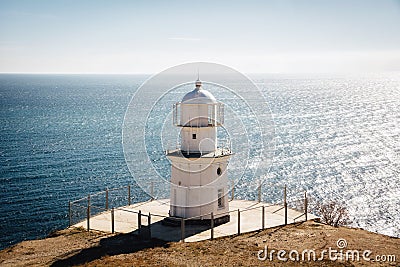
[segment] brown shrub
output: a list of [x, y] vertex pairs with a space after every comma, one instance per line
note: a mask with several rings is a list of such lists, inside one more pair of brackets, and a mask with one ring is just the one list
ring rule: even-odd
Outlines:
[[315, 209], [319, 216], [320, 216], [321, 222], [332, 226], [337, 227], [347, 225], [351, 223], [346, 206], [344, 204], [337, 201], [329, 201], [331, 202], [323, 203], [317, 203], [315, 207]]

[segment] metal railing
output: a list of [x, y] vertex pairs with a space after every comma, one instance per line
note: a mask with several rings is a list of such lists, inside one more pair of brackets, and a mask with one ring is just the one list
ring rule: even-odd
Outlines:
[[69, 226], [73, 225], [101, 213], [108, 211], [113, 208], [115, 209], [121, 207], [129, 206], [135, 203], [144, 201], [153, 200], [155, 182], [150, 182], [150, 196], [145, 193], [137, 187], [133, 187], [129, 185], [117, 188], [107, 189], [103, 191], [94, 194], [90, 194], [86, 197], [85, 197], [69, 202]]
[[[152, 218], [158, 217], [165, 218], [171, 218], [171, 217], [159, 214], [145, 214], [140, 210], [137, 211], [126, 208], [135, 203], [142, 202], [139, 198], [132, 197], [132, 187], [129, 185], [123, 187], [105, 190], [74, 201], [69, 201], [69, 225], [70, 227], [79, 222], [86, 221], [86, 228], [88, 232], [92, 229], [90, 223], [93, 216], [101, 214], [105, 216], [110, 216], [110, 232], [115, 233], [116, 222], [115, 213], [117, 210], [123, 212], [128, 212], [135, 216], [137, 216], [137, 228], [131, 230], [137, 230], [138, 235], [143, 235], [143, 229], [146, 228], [144, 237], [151, 238], [151, 230]], [[283, 220], [281, 225], [288, 225], [288, 207], [303, 213], [293, 218], [293, 222], [300, 222], [300, 218], [307, 222], [308, 216], [308, 199], [306, 190], [302, 198], [287, 200], [287, 189], [286, 185], [283, 187], [283, 198], [281, 202], [268, 205], [263, 205], [228, 211], [222, 214], [218, 212], [218, 216], [225, 215], [229, 215], [233, 213], [237, 213], [237, 235], [241, 234], [242, 218], [245, 212], [253, 210], [260, 209], [261, 215], [260, 227], [251, 231], [264, 230], [266, 225], [266, 208], [278, 206], [276, 210], [270, 211], [271, 214], [276, 214], [283, 209]], [[186, 235], [185, 234], [186, 229], [185, 225], [187, 221], [195, 219], [202, 219], [203, 217], [210, 216], [209, 231], [210, 229], [210, 239], [214, 240], [215, 216], [214, 212], [188, 218], [182, 218], [174, 217], [175, 220], [180, 222], [180, 241], [185, 242]], [[111, 195], [116, 192], [123, 192], [126, 196], [119, 199], [119, 202], [115, 202], [115, 197], [111, 199]], [[257, 186], [257, 197], [256, 202], [262, 203], [262, 185]], [[230, 201], [235, 200], [235, 187], [232, 185], [229, 191], [230, 195]], [[151, 193], [147, 201], [152, 201], [154, 198]], [[151, 191], [153, 193], [154, 183], [151, 183]], [[103, 195], [104, 199], [95, 199]], [[143, 224], [143, 217], [148, 225]], [[135, 224], [131, 220], [131, 225]]]

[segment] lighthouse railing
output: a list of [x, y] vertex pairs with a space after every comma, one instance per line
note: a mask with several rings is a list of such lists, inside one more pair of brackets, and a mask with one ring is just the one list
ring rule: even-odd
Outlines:
[[111, 210], [112, 208], [117, 209], [121, 207], [129, 206], [133, 204], [145, 201], [150, 201], [154, 200], [154, 193], [158, 184], [152, 180], [148, 184], [148, 190], [150, 194], [146, 194], [139, 186], [135, 186], [129, 185], [111, 189], [107, 188], [102, 191], [90, 194], [85, 197], [68, 202], [68, 215], [69, 227], [85, 220], [89, 220], [94, 216], [98, 215]]
[[224, 104], [219, 102], [217, 103], [198, 104], [184, 103], [176, 102], [178, 103], [173, 104], [173, 125], [182, 127], [189, 126], [193, 127], [197, 125], [192, 125], [191, 121], [195, 121], [197, 124], [199, 118], [193, 118], [189, 121], [183, 121], [181, 116], [182, 112], [182, 107], [184, 106], [188, 107], [192, 106], [203, 107], [207, 110], [207, 118], [204, 114], [204, 118], [208, 120], [208, 126], [222, 126], [224, 123]]
[[[173, 218], [162, 214], [150, 213], [145, 213], [141, 211], [140, 206], [147, 202], [152, 201], [154, 197], [145, 194], [141, 198], [137, 186], [133, 187], [129, 185], [122, 187], [109, 189], [69, 202], [69, 225], [71, 226], [84, 221], [83, 227], [87, 230], [102, 230], [97, 228], [99, 219], [109, 223], [109, 226], [105, 230], [112, 233], [119, 232], [123, 229], [129, 229], [144, 238], [150, 238], [152, 235], [152, 224], [166, 218]], [[263, 201], [266, 197], [264, 187], [267, 190], [272, 188], [266, 186], [260, 185], [255, 192], [256, 198], [253, 205], [246, 208], [232, 210], [221, 213], [211, 212], [189, 218], [174, 218], [180, 222], [180, 232], [176, 234], [175, 240], [179, 240], [183, 241], [194, 233], [188, 221], [196, 219], [201, 220], [207, 217], [210, 221], [207, 229], [210, 231], [210, 239], [214, 239], [217, 232], [214, 231], [218, 217], [225, 215], [229, 215], [235, 218], [231, 222], [236, 224], [237, 229], [236, 234], [240, 234], [245, 232], [257, 230], [253, 228], [251, 230], [245, 222], [248, 221], [247, 217], [259, 222], [258, 230], [264, 230], [268, 224], [269, 216], [274, 214], [276, 222], [276, 215], [281, 216], [282, 220], [280, 225], [308, 220], [309, 200], [310, 198], [308, 193], [302, 190], [289, 190], [284, 185], [278, 188], [281, 193], [281, 201], [267, 204]], [[288, 216], [288, 209], [292, 210], [291, 217]], [[293, 211], [298, 211], [297, 215], [293, 218]], [[138, 206], [129, 206], [139, 202]], [[96, 215], [96, 221], [91, 220]], [[233, 186], [231, 190], [235, 190]]]
[[235, 199], [252, 199], [251, 195], [258, 203], [266, 201], [271, 204], [276, 206], [276, 210], [271, 213], [278, 214], [282, 213], [284, 220], [284, 224], [288, 224], [288, 209], [294, 210], [301, 213], [300, 215], [294, 218], [294, 221], [308, 220], [307, 216], [309, 209], [310, 196], [304, 189], [298, 188], [294, 189], [292, 188], [288, 189], [286, 185], [279, 185], [272, 183], [258, 183], [253, 193], [246, 191], [246, 195], [238, 193], [233, 181], [231, 181], [229, 185], [229, 191], [228, 193], [229, 201], [233, 201]]

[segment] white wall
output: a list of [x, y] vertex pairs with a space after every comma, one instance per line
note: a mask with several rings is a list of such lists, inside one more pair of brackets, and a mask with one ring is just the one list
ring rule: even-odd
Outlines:
[[[181, 150], [186, 151], [197, 153], [208, 153], [217, 150], [217, 127], [181, 127]], [[196, 139], [193, 139], [193, 134], [196, 134]]]
[[[228, 211], [229, 207], [228, 197], [225, 195], [224, 200], [224, 208], [218, 208], [218, 189], [223, 189], [224, 194], [228, 194], [228, 181], [226, 169], [227, 167], [228, 156], [224, 159], [220, 159], [216, 162], [214, 162], [209, 165], [203, 161], [200, 163], [173, 163], [171, 181], [171, 215], [174, 216], [189, 218], [191, 217], [214, 212], [216, 219], [219, 214]], [[218, 166], [222, 171], [221, 175], [217, 174]], [[208, 218], [211, 216], [207, 216], [203, 218]]]

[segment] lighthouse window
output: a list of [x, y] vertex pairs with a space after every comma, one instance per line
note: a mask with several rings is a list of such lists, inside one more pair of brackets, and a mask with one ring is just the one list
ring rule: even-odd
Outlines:
[[224, 208], [224, 198], [223, 189], [218, 189], [218, 208]]
[[196, 134], [192, 134], [192, 139], [196, 139]]
[[219, 175], [219, 177], [222, 173], [222, 171], [220, 167], [218, 167], [217, 170], [217, 175]]

